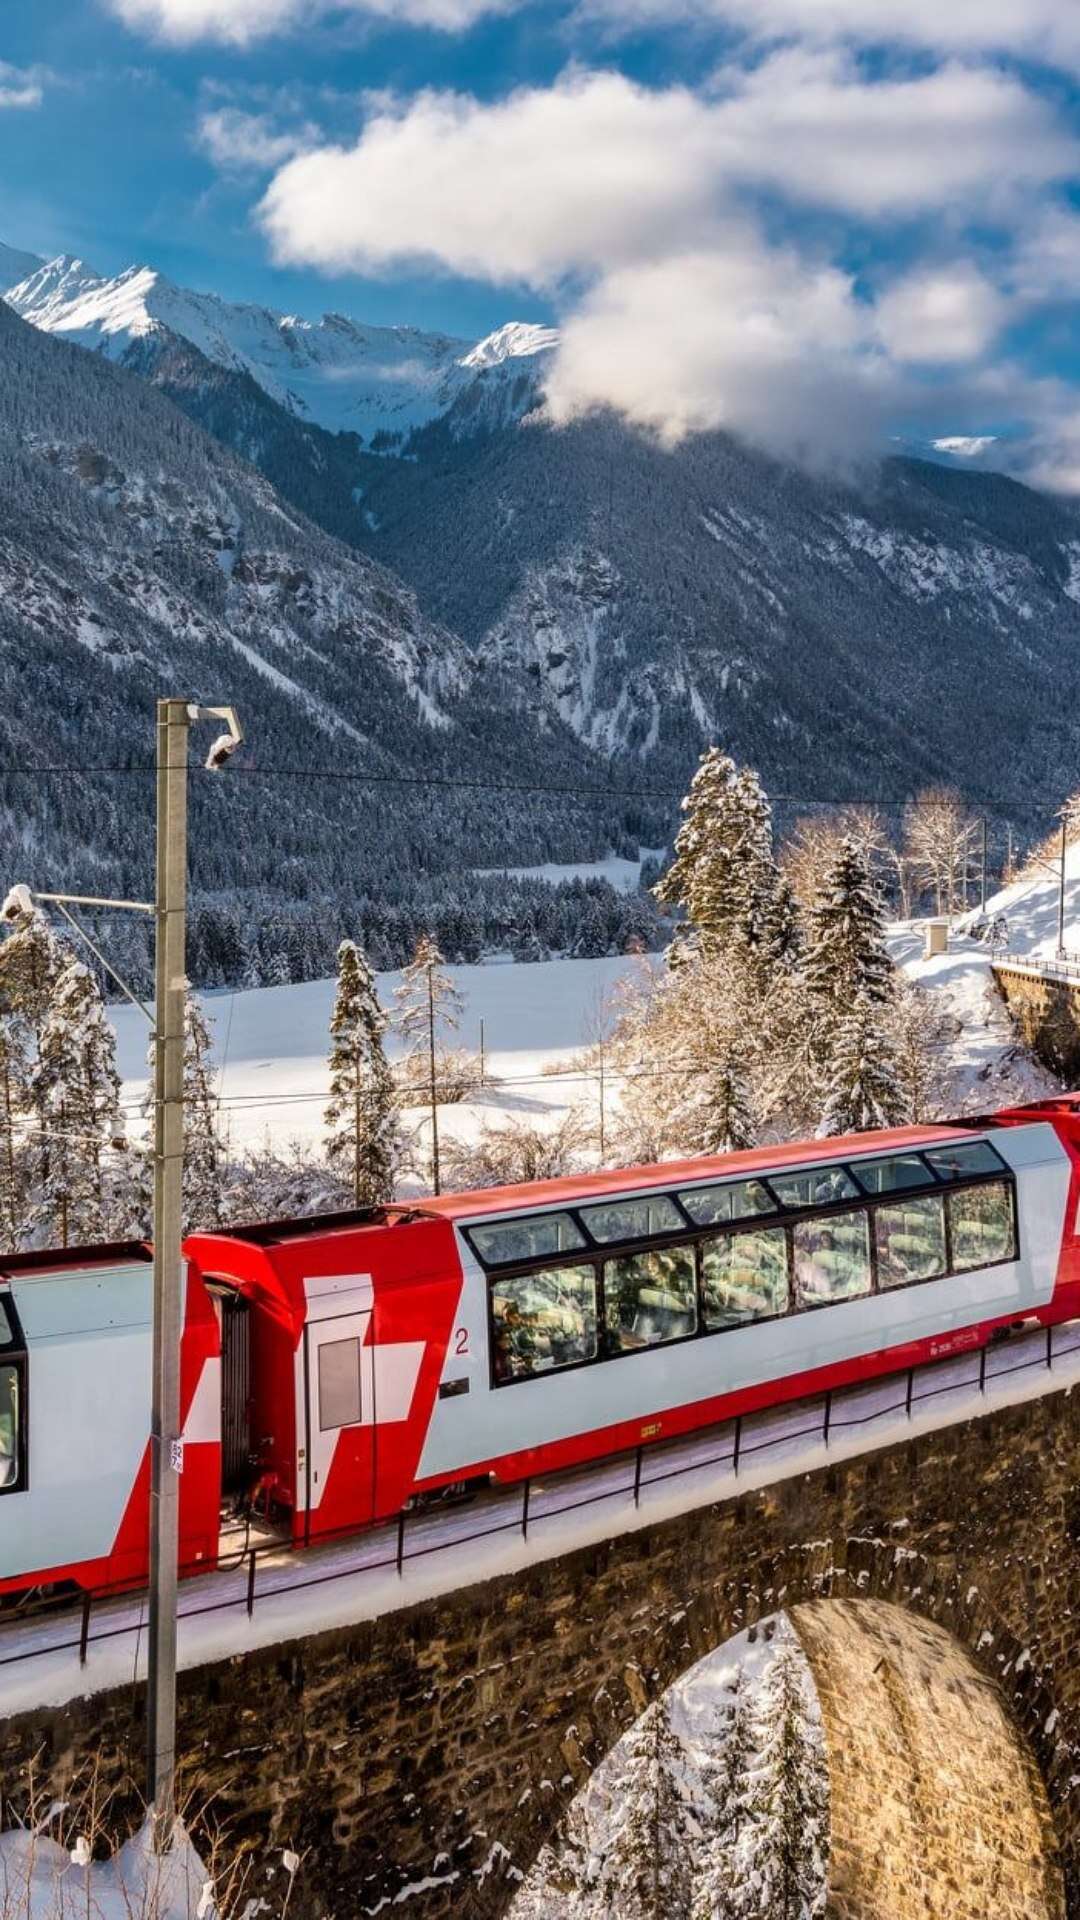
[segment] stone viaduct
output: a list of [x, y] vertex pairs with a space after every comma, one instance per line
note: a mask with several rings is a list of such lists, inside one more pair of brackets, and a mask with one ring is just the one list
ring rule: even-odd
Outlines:
[[[289, 1846], [304, 1853], [289, 1920], [353, 1920], [385, 1910], [425, 1919], [497, 1920], [576, 1789], [649, 1701], [736, 1630], [785, 1607], [806, 1649], [822, 1700], [832, 1789], [828, 1915], [846, 1920], [1080, 1920], [1080, 1394], [1062, 1391], [826, 1468], [376, 1620], [195, 1670], [181, 1677], [181, 1736], [188, 1786], [253, 1849]], [[141, 1761], [142, 1701], [133, 1688], [8, 1721], [0, 1731], [0, 1785], [7, 1812], [25, 1802], [27, 1771], [35, 1757], [39, 1791], [56, 1792], [90, 1756], [122, 1795]]]

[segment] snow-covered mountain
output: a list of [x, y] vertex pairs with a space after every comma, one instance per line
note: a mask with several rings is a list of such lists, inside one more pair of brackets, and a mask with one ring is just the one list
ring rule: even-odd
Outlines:
[[136, 347], [144, 371], [149, 349], [184, 340], [214, 365], [249, 374], [267, 394], [299, 418], [334, 432], [352, 431], [369, 444], [399, 444], [410, 432], [455, 409], [464, 421], [489, 413], [505, 418], [510, 390], [532, 387], [557, 338], [549, 327], [513, 322], [478, 342], [408, 327], [373, 327], [336, 313], [315, 321], [182, 288], [149, 266], [134, 266], [109, 279], [82, 260], [63, 255], [44, 263], [14, 254], [15, 279], [0, 248], [0, 292], [22, 317], [43, 331], [58, 334], [123, 362]]
[[[236, 704], [248, 730], [247, 769], [193, 793], [193, 880], [203, 903], [192, 927], [196, 972], [236, 976], [238, 926], [280, 960], [293, 980], [326, 970], [334, 940], [376, 914], [388, 956], [408, 952], [432, 900], [470, 901], [449, 946], [484, 945], [474, 869], [541, 861], [576, 844], [580, 855], [626, 839], [625, 808], [599, 809], [583, 822], [571, 803], [508, 793], [496, 809], [480, 782], [595, 783], [602, 770], [573, 737], [540, 741], [509, 704], [478, 698], [475, 656], [455, 634], [422, 616], [413, 593], [382, 565], [331, 538], [283, 500], [260, 473], [225, 449], [132, 373], [28, 326], [0, 301], [0, 843], [11, 880], [144, 897], [151, 876], [152, 796], [144, 778], [94, 770], [146, 765], [152, 753], [154, 701], [163, 691]], [[438, 806], [425, 781], [439, 781]]]

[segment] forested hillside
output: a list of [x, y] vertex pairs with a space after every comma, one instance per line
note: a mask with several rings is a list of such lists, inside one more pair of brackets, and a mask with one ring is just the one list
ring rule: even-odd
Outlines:
[[[527, 790], [609, 782], [606, 769], [565, 729], [541, 739], [514, 708], [477, 697], [477, 665], [463, 641], [421, 614], [410, 591], [380, 566], [342, 546], [285, 506], [266, 481], [185, 419], [167, 399], [105, 360], [33, 330], [0, 304], [0, 688], [0, 795], [10, 880], [146, 896], [152, 873], [152, 782], [142, 772], [152, 757], [154, 699], [164, 691], [237, 704], [251, 745], [227, 778], [194, 779], [192, 867], [202, 978], [259, 976], [283, 953], [290, 978], [326, 970], [341, 930], [366, 932], [389, 964], [406, 956], [425, 917], [436, 916], [450, 951], [513, 943], [528, 918], [511, 883], [474, 879], [472, 870], [658, 843], [658, 808]], [[603, 890], [615, 943], [642, 914]], [[357, 784], [360, 770], [383, 779], [478, 783], [445, 787]], [[485, 782], [524, 788], [493, 801]]]

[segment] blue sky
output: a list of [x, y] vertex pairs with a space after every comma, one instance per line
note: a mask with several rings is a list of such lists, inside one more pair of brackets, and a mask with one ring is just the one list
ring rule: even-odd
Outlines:
[[78, 252], [107, 274], [145, 260], [186, 284], [313, 315], [327, 308], [476, 336], [511, 318], [556, 319], [565, 333], [549, 398], [557, 416], [603, 401], [669, 436], [719, 423], [780, 449], [873, 441], [895, 433], [1004, 436], [987, 456], [1080, 492], [1080, 7], [1068, 0], [336, 0], [0, 0], [0, 239], [39, 252]]

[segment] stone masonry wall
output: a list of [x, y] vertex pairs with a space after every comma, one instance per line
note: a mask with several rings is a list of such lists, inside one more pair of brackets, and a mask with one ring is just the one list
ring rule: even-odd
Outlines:
[[[387, 1906], [409, 1885], [412, 1920], [495, 1920], [576, 1790], [650, 1699], [736, 1630], [782, 1607], [877, 1599], [937, 1625], [969, 1655], [1042, 1780], [1049, 1810], [1046, 1859], [1034, 1861], [1028, 1889], [990, 1909], [994, 1920], [1054, 1915], [1054, 1861], [1059, 1858], [1068, 1920], [1080, 1916], [1080, 1395], [1062, 1392], [771, 1487], [382, 1619], [231, 1660], [181, 1676], [180, 1744], [188, 1786], [232, 1823], [235, 1839], [260, 1850], [289, 1845], [307, 1853], [289, 1920], [352, 1920]], [[35, 1754], [41, 1788], [60, 1792], [76, 1763], [95, 1757], [103, 1782], [121, 1784], [141, 1769], [142, 1698], [130, 1689], [6, 1722], [0, 1741], [0, 1792], [17, 1807]], [[924, 1652], [920, 1670], [890, 1654], [891, 1678], [859, 1693], [842, 1681], [844, 1661], [800, 1615], [836, 1725], [899, 1714], [917, 1679], [926, 1699], [935, 1693], [934, 1661]], [[925, 1885], [939, 1887], [957, 1876], [954, 1854], [937, 1862], [953, 1783], [938, 1782], [943, 1821], [908, 1823], [905, 1844], [922, 1848]], [[880, 1906], [859, 1906], [848, 1884], [834, 1892], [835, 1920], [883, 1920]], [[1013, 1787], [988, 1785], [987, 1828], [1014, 1821]], [[932, 1920], [966, 1920], [980, 1909], [959, 1884]], [[833, 1830], [837, 1862], [857, 1857], [860, 1832]], [[837, 1818], [861, 1829], [863, 1815], [839, 1792]], [[922, 1735], [904, 1761], [911, 1781], [927, 1750]], [[895, 1751], [881, 1793], [897, 1800]], [[971, 1782], [956, 1790], [970, 1831]], [[971, 1694], [992, 1721], [991, 1695]], [[1041, 1910], [1030, 1886], [1047, 1889]], [[952, 1666], [941, 1685], [961, 1684]]]

